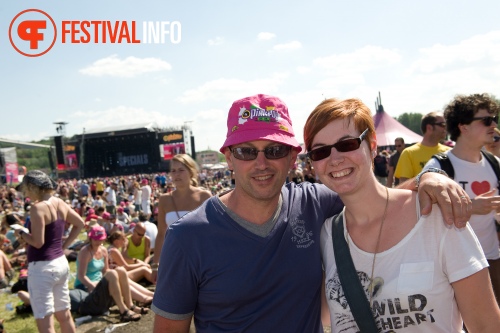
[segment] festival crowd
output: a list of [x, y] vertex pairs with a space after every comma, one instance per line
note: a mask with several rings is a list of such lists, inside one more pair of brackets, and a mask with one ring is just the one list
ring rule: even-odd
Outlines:
[[[393, 153], [387, 152], [391, 147], [379, 147], [370, 110], [358, 99], [326, 99], [313, 109], [303, 129], [307, 155], [296, 141], [287, 105], [277, 97], [257, 94], [234, 102], [228, 114], [228, 133], [220, 151], [227, 158], [228, 170], [201, 170], [188, 154], [174, 155], [169, 173], [98, 178], [53, 180], [40, 170], [29, 171], [17, 187], [1, 186], [0, 287], [16, 291], [22, 302], [15, 311], [33, 313], [40, 332], [53, 332], [53, 315], [64, 333], [76, 331], [70, 311], [82, 315], [103, 315], [116, 305], [122, 322], [137, 321], [150, 310], [155, 312], [154, 332], [187, 332], [192, 322], [198, 332], [323, 332], [323, 325], [331, 325], [332, 332], [378, 332], [382, 331], [433, 332], [496, 332], [500, 323], [500, 249], [499, 244], [500, 198], [497, 187], [500, 179], [498, 115], [500, 107], [488, 94], [458, 95], [441, 112], [431, 112], [421, 119], [422, 141], [408, 146], [401, 137], [395, 139]], [[76, 261], [76, 272], [69, 272], [68, 261]], [[67, 286], [71, 275], [75, 278], [71, 289]]]

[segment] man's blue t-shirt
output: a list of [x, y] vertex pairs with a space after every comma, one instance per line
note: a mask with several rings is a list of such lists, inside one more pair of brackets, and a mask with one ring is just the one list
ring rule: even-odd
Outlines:
[[197, 332], [323, 332], [321, 322], [321, 301], [322, 269], [320, 246], [320, 230], [325, 219], [340, 212], [342, 204], [337, 195], [322, 185], [304, 183], [297, 185], [290, 183], [282, 188], [282, 207], [275, 225], [267, 236], [262, 237], [251, 232], [230, 217], [218, 198], [214, 197], [206, 201], [201, 207], [186, 215], [170, 227], [163, 247], [156, 289], [152, 309], [161, 316], [177, 320], [189, 318], [193, 313]]

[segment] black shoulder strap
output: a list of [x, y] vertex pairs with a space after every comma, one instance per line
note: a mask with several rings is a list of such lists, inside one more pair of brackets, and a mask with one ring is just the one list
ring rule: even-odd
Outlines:
[[441, 169], [446, 172], [451, 179], [454, 179], [454, 169], [448, 157], [445, 153], [439, 153], [432, 156], [433, 158], [437, 159], [440, 164]]
[[482, 151], [483, 154], [486, 159], [490, 164], [493, 169], [495, 174], [497, 178], [497, 187], [500, 193], [500, 166], [497, 159], [496, 159], [494, 155], [488, 152], [484, 151]]
[[360, 332], [367, 333], [378, 333], [378, 329], [376, 325], [370, 305], [367, 299], [366, 294], [360, 281], [349, 250], [347, 243], [344, 236], [343, 219], [343, 212], [333, 218], [332, 229], [332, 236], [335, 260], [340, 281], [347, 301]]

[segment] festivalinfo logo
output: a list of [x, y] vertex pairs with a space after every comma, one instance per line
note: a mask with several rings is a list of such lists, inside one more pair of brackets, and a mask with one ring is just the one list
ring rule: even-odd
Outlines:
[[86, 20], [63, 20], [57, 24], [48, 13], [38, 9], [27, 9], [17, 14], [12, 20], [9, 27], [9, 38], [12, 46], [19, 53], [28, 57], [36, 57], [44, 55], [51, 50], [58, 38], [62, 44], [179, 44], [182, 38], [181, 25], [180, 21], [144, 21], [140, 22], [132, 21]]

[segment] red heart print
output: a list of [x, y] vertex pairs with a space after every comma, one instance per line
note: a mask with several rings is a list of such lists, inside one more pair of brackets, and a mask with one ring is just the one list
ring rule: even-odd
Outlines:
[[479, 181], [475, 181], [471, 183], [471, 188], [474, 194], [479, 195], [488, 192], [490, 189], [490, 185], [488, 181], [478, 182]]

